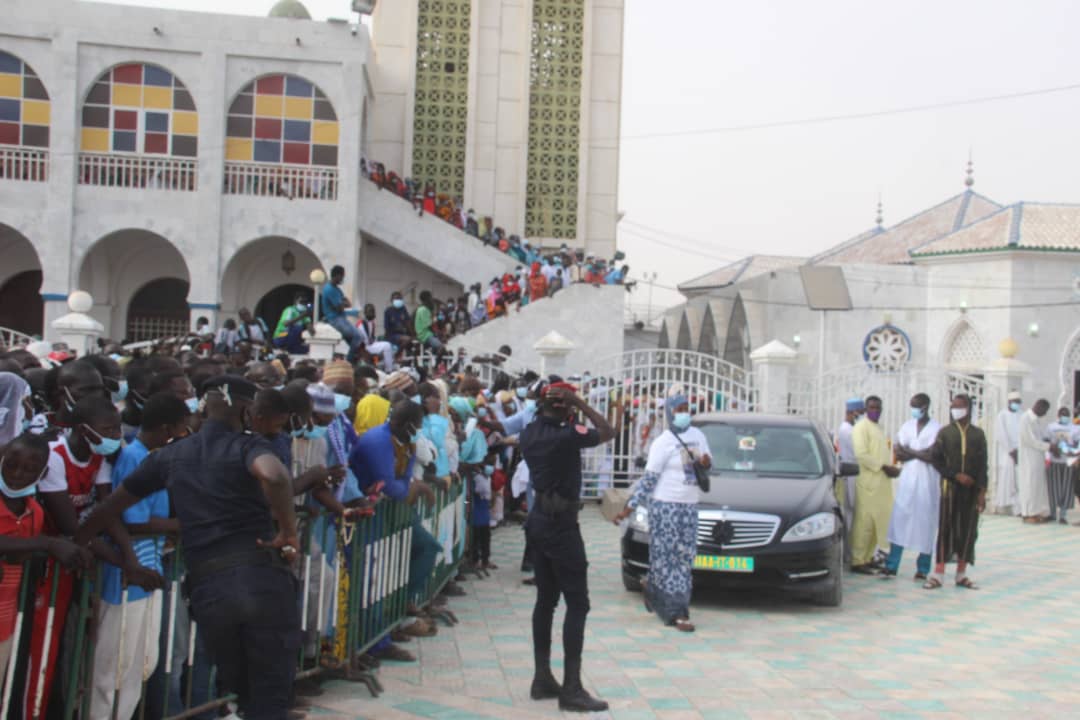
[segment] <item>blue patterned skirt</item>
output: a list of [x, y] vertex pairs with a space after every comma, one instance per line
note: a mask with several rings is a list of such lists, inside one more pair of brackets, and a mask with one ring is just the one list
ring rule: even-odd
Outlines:
[[698, 511], [696, 504], [664, 502], [653, 500], [649, 504], [648, 516], [650, 531], [650, 568], [647, 578], [646, 592], [648, 601], [660, 619], [667, 624], [672, 624], [676, 619], [689, 618], [689, 607], [692, 590], [692, 566], [696, 551]]

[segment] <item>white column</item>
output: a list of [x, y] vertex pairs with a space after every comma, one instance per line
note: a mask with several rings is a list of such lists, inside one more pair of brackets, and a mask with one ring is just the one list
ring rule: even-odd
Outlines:
[[543, 378], [550, 374], [562, 374], [565, 370], [567, 355], [577, 347], [574, 343], [553, 329], [534, 344], [533, 348], [541, 357], [540, 374]]
[[51, 323], [54, 335], [67, 344], [69, 348], [81, 357], [97, 351], [97, 340], [104, 332], [104, 326], [99, 322], [86, 314], [93, 306], [93, 300], [89, 293], [82, 291], [76, 291], [70, 294], [68, 301], [68, 306], [71, 312], [58, 318]]
[[754, 379], [758, 393], [758, 406], [754, 409], [760, 412], [778, 414], [787, 414], [789, 406], [789, 399], [791, 372], [798, 358], [798, 352], [778, 340], [774, 340], [752, 352], [750, 356], [754, 372]]

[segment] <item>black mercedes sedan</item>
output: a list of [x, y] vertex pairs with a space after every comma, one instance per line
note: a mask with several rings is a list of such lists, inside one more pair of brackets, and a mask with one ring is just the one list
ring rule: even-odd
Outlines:
[[[807, 419], [794, 416], [714, 413], [695, 416], [693, 424], [705, 434], [712, 453], [710, 492], [701, 494], [697, 534], [697, 555], [694, 562], [695, 584], [740, 588], [777, 588], [797, 593], [823, 605], [838, 606], [842, 603], [845, 521], [833, 487], [840, 472], [831, 441], [820, 427]], [[647, 508], [643, 505], [630, 515], [622, 541], [622, 571], [627, 590], [640, 590], [640, 580], [649, 570], [649, 529]], [[843, 467], [844, 474], [855, 468]]]

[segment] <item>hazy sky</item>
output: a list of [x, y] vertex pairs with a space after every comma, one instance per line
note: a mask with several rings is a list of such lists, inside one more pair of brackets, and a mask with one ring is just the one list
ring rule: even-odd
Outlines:
[[[726, 128], [877, 111], [1030, 91], [1080, 83], [1080, 45], [1074, 35], [1080, 24], [1080, 4], [1074, 0], [911, 0], [889, 3], [860, 0], [671, 0], [665, 3], [626, 0], [620, 208], [626, 214], [618, 235], [636, 277], [644, 270], [657, 271], [660, 285], [672, 286], [750, 252], [809, 255], [872, 227], [879, 192], [887, 226], [961, 191], [969, 148], [974, 157], [976, 190], [997, 201], [1080, 201], [1080, 89], [1017, 99], [866, 119], [670, 137], [647, 137], [656, 133]], [[305, 0], [314, 18], [349, 17], [349, 0]], [[134, 4], [220, 11], [222, 0], [127, 0]], [[229, 0], [229, 11], [264, 15], [272, 0]], [[653, 311], [680, 298], [657, 288]], [[633, 303], [646, 303], [646, 292], [639, 292]]]

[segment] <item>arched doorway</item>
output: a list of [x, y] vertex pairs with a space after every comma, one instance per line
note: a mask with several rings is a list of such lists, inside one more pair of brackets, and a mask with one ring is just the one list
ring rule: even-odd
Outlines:
[[[324, 269], [318, 258], [311, 249], [288, 237], [270, 236], [251, 241], [236, 251], [227, 263], [221, 278], [221, 321], [230, 317], [235, 318], [240, 308], [248, 308], [263, 318], [272, 329], [279, 315], [271, 318], [257, 309], [264, 297], [283, 286], [304, 286], [312, 269]], [[277, 308], [279, 314], [284, 305]]]
[[723, 360], [748, 370], [750, 366], [750, 338], [748, 322], [743, 302], [740, 295], [738, 296], [733, 307], [724, 349]]
[[965, 319], [961, 319], [954, 326], [948, 334], [944, 347], [943, 357], [945, 366], [951, 370], [971, 374], [980, 374], [984, 369], [986, 362], [986, 354], [981, 337], [972, 325]]
[[[95, 303], [89, 313], [105, 326], [105, 337], [118, 340], [125, 336], [134, 340], [145, 340], [172, 336], [184, 332], [188, 326], [187, 292], [191, 277], [184, 256], [169, 240], [155, 233], [138, 229], [125, 229], [108, 234], [93, 244], [80, 261], [78, 288], [90, 293]], [[137, 323], [131, 323], [128, 315], [131, 310], [136, 310]], [[178, 321], [182, 304], [184, 323], [182, 329]]]
[[285, 284], [274, 288], [260, 299], [253, 310], [254, 315], [263, 319], [272, 333], [284, 309], [292, 303], [297, 294], [302, 294], [305, 298], [305, 302], [312, 303], [314, 299], [314, 291], [312, 287], [298, 284]]
[[127, 342], [133, 342], [178, 336], [186, 333], [189, 326], [189, 311], [187, 300], [189, 285], [187, 281], [171, 278], [160, 278], [146, 284], [135, 293], [128, 306], [125, 338]]
[[0, 287], [0, 327], [8, 328], [28, 335], [41, 337], [43, 331], [43, 302], [40, 292], [42, 281], [42, 272], [38, 270], [26, 270], [11, 278]]
[[33, 244], [23, 234], [11, 227], [0, 223], [0, 320], [0, 327], [5, 327], [29, 335], [40, 335], [43, 330], [43, 302], [40, 292], [42, 281], [42, 268]]

